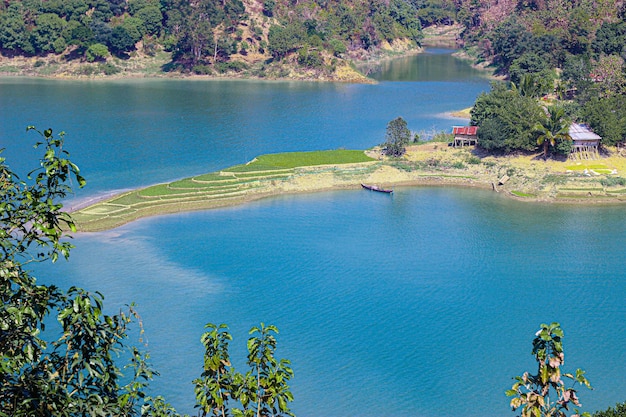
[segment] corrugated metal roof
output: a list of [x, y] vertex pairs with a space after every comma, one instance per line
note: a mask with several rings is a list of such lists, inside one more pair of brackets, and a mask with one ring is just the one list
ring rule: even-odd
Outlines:
[[579, 124], [573, 123], [569, 129], [569, 134], [573, 140], [601, 140], [600, 136], [592, 132], [588, 126], [583, 124]]
[[468, 135], [473, 136], [477, 134], [478, 126], [457, 126], [453, 127], [453, 134], [456, 135]]

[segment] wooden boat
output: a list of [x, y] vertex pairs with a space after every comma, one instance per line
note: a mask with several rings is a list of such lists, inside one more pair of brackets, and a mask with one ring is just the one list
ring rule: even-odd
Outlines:
[[392, 189], [387, 189], [379, 187], [374, 185], [370, 185], [361, 183], [362, 187], [369, 190], [379, 192], [391, 194], [393, 191]]

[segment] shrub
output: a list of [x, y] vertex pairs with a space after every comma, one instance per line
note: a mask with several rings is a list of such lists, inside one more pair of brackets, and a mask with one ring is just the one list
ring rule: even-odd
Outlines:
[[554, 148], [555, 153], [566, 156], [570, 154], [572, 149], [573, 143], [571, 140], [557, 140], [557, 141]]
[[196, 65], [192, 67], [192, 71], [194, 74], [201, 75], [209, 75], [213, 73], [213, 71], [210, 66], [204, 65]]
[[298, 51], [298, 64], [304, 67], [311, 68], [318, 68], [322, 67], [324, 63], [320, 53], [317, 51], [313, 51], [306, 48], [300, 48]]
[[347, 49], [345, 45], [341, 40], [337, 39], [331, 39], [329, 42], [329, 48], [332, 52], [334, 56], [339, 56], [347, 52]]
[[620, 177], [607, 177], [602, 179], [601, 178], [600, 182], [603, 186], [607, 187], [614, 186], [626, 186], [626, 178]]
[[446, 142], [444, 143], [450, 142], [454, 139], [454, 135], [452, 133], [448, 133], [442, 131], [435, 133], [432, 137], [431, 142]]
[[466, 162], [469, 164], [476, 165], [481, 163], [481, 159], [473, 155], [471, 155], [467, 157]]
[[242, 41], [240, 45], [240, 52], [242, 55], [246, 55], [248, 53], [249, 45], [246, 41]]
[[240, 61], [230, 61], [226, 62], [215, 63], [215, 69], [220, 73], [225, 73], [231, 71], [236, 72], [240, 72], [244, 71], [248, 69], [248, 65], [244, 62]]
[[593, 414], [593, 417], [626, 417], [626, 402], [616, 404], [615, 408], [610, 407], [604, 411], [598, 411]]
[[165, 36], [161, 41], [164, 50], [168, 52], [172, 52], [174, 49], [176, 45], [177, 41], [176, 42], [176, 37], [172, 35], [168, 35], [170, 36]]
[[143, 50], [145, 54], [151, 57], [155, 57], [157, 50], [157, 43], [152, 40], [149, 38], [144, 38], [143, 45]]
[[263, 5], [263, 14], [268, 17], [272, 17], [273, 15], [276, 4], [275, 0], [264, 0]]
[[79, 67], [76, 72], [77, 75], [85, 75], [89, 76], [94, 74], [95, 73], [95, 69], [93, 66], [89, 65], [84, 65], [80, 67]]
[[109, 50], [108, 50], [107, 46], [100, 43], [95, 43], [88, 48], [85, 54], [87, 62], [104, 61], [109, 54]]
[[98, 69], [103, 73], [106, 75], [113, 75], [118, 73], [122, 70], [116, 66], [110, 63], [106, 63], [98, 65]]

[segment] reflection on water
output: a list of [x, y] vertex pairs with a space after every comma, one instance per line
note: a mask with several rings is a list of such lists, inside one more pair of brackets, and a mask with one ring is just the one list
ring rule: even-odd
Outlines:
[[[471, 67], [470, 62], [453, 58], [450, 54], [454, 51], [442, 49], [427, 49], [423, 54], [427, 56], [426, 60], [422, 54], [384, 61], [373, 68], [367, 69], [370, 77], [379, 81], [410, 81], [414, 82], [451, 81], [478, 82], [484, 82], [487, 74]], [[449, 94], [464, 94], [464, 91], [450, 91]]]

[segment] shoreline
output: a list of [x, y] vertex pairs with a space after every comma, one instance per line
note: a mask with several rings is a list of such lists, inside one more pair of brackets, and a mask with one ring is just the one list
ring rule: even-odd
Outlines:
[[[264, 76], [255, 75], [250, 72], [238, 72], [216, 73], [205, 75], [177, 71], [167, 72], [162, 68], [171, 62], [171, 54], [162, 51], [153, 57], [140, 53], [126, 60], [113, 57], [104, 62], [65, 61], [63, 55], [24, 57], [25, 56], [8, 57], [0, 54], [0, 78], [37, 78], [53, 80], [101, 81], [148, 79], [196, 80], [200, 81], [217, 80], [288, 81], [303, 82], [326, 82], [368, 84], [374, 84], [378, 82], [368, 76], [370, 71], [388, 61], [421, 54], [431, 48], [443, 48], [457, 51], [451, 54], [458, 59], [463, 59], [456, 54], [461, 50], [454, 40], [458, 35], [458, 27], [454, 26], [435, 27], [426, 33], [422, 44], [417, 46], [401, 41], [386, 43], [378, 50], [369, 53], [346, 55], [333, 73], [321, 73], [317, 71], [285, 64], [277, 64], [274, 69]], [[112, 65], [118, 68], [119, 72], [108, 74], [96, 71], [104, 65]], [[276, 76], [275, 68], [281, 68], [288, 71], [289, 75], [283, 76]]]
[[[140, 54], [127, 60], [111, 57], [108, 61], [91, 63], [83, 61], [73, 62], [65, 61], [63, 55], [24, 57], [25, 56], [8, 57], [0, 54], [0, 77], [35, 78], [54, 80], [95, 81], [151, 79], [196, 80], [202, 81], [215, 80], [289, 81], [302, 82], [326, 82], [368, 84], [373, 84], [377, 81], [370, 78], [359, 69], [377, 65], [389, 60], [423, 53], [425, 48], [421, 46], [396, 45], [389, 44], [373, 53], [364, 55], [360, 58], [355, 56], [345, 56], [332, 74], [306, 68], [296, 67], [292, 65], [276, 63], [275, 68], [265, 75], [261, 76], [246, 72], [237, 72], [215, 73], [208, 75], [189, 73], [178, 71], [166, 72], [162, 68], [172, 61], [169, 53], [162, 52], [155, 57], [150, 57]], [[108, 74], [99, 71], [103, 65], [111, 65], [118, 68], [119, 72]], [[276, 68], [288, 71], [287, 76], [276, 76]]]
[[[405, 157], [395, 160], [382, 157], [377, 149], [363, 151], [372, 161], [364, 162], [282, 168], [266, 171], [223, 171], [128, 191], [113, 195], [106, 193], [99, 197], [90, 196], [82, 203], [87, 205], [71, 212], [79, 232], [97, 232], [112, 229], [142, 218], [177, 213], [235, 206], [262, 199], [282, 195], [311, 193], [347, 189], [360, 189], [362, 183], [376, 185], [382, 188], [411, 186], [479, 188], [496, 192], [514, 200], [533, 203], [588, 205], [613, 205], [626, 203], [626, 188], [618, 174], [626, 175], [626, 159], [616, 154], [599, 160], [586, 161], [595, 167], [606, 166], [604, 174], [593, 171], [593, 176], [589, 176], [585, 162], [541, 160], [535, 155], [522, 155], [497, 157], [489, 155], [477, 156], [474, 147], [452, 148], [445, 143], [430, 143], [408, 147]], [[619, 178], [614, 185], [603, 185], [603, 181], [610, 177]]]

